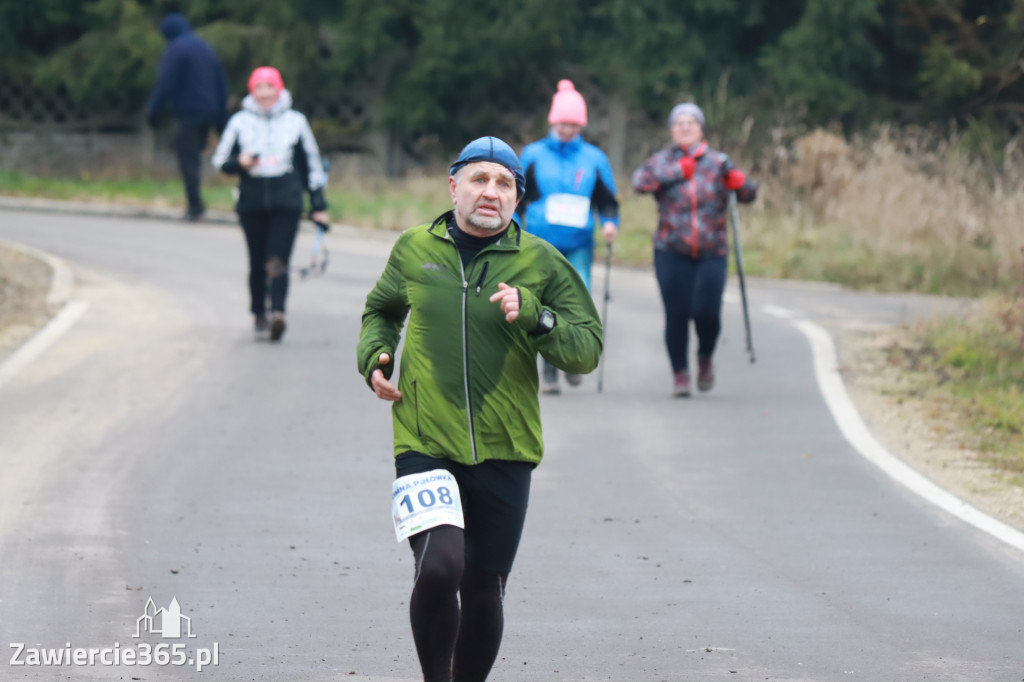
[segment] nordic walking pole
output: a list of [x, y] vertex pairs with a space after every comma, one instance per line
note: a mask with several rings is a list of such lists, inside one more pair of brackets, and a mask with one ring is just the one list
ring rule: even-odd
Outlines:
[[[608, 315], [608, 303], [610, 299], [610, 278], [612, 247], [612, 243], [606, 243], [605, 274], [602, 319], [602, 327], [606, 330]], [[604, 351], [602, 351], [602, 357], [599, 365], [598, 374], [597, 391], [601, 394], [603, 387], [603, 371], [605, 363], [605, 358]], [[603, 336], [607, 341], [607, 333]]]
[[746, 344], [751, 364], [755, 362], [755, 354], [752, 343], [751, 329], [749, 317], [742, 257], [742, 248], [740, 238], [736, 191], [730, 191], [728, 203], [732, 226], [735, 258], [741, 295], [742, 308], [746, 333]]

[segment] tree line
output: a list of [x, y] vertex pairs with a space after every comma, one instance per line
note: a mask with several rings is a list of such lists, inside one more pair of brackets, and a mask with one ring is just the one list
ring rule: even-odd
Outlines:
[[762, 132], [781, 122], [803, 130], [829, 125], [850, 133], [884, 122], [919, 125], [957, 123], [983, 131], [977, 136], [995, 150], [1019, 133], [1024, 123], [1024, 0], [476, 0], [236, 0], [229, 3], [212, 0], [7, 0], [0, 4], [0, 70], [40, 87], [61, 87], [81, 105], [141, 110], [155, 77], [164, 42], [156, 27], [166, 13], [180, 10], [221, 55], [234, 93], [244, 95], [247, 74], [255, 65], [272, 64], [280, 69], [298, 102], [334, 101], [356, 92], [368, 112], [365, 126], [392, 134], [409, 146], [428, 139], [447, 152], [484, 131], [526, 138], [540, 126], [558, 78], [572, 78], [597, 114], [661, 124], [673, 103], [690, 99], [704, 105], [711, 121], [738, 131], [746, 121]]

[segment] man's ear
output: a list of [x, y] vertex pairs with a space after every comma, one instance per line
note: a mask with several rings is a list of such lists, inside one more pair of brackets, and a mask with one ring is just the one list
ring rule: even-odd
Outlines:
[[450, 197], [452, 201], [453, 205], [457, 203], [456, 200], [456, 181], [454, 176], [449, 176], [449, 183]]

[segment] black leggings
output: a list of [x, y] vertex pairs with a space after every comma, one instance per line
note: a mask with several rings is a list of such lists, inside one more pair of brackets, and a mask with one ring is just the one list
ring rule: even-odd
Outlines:
[[721, 328], [721, 309], [727, 271], [727, 256], [719, 256], [696, 260], [687, 256], [664, 250], [656, 249], [654, 253], [655, 270], [664, 306], [666, 322], [665, 331], [665, 341], [673, 371], [678, 372], [688, 370], [689, 322], [693, 320], [698, 342], [698, 354], [705, 357], [712, 357]]
[[415, 580], [410, 605], [410, 619], [415, 643], [425, 682], [485, 682], [496, 658], [503, 634], [503, 601], [507, 576], [486, 572], [465, 561], [464, 532], [455, 526], [440, 526], [414, 536], [411, 541], [415, 559]]
[[503, 602], [505, 586], [514, 561], [525, 521], [533, 465], [526, 462], [488, 460], [476, 465], [465, 465], [415, 452], [405, 452], [395, 457], [396, 477], [440, 469], [450, 471], [458, 483], [465, 521], [465, 530], [449, 525], [437, 526], [409, 538], [415, 561], [414, 587], [410, 601], [410, 618], [417, 651], [425, 682], [484, 682], [496, 659], [503, 633]]
[[284, 313], [289, 281], [288, 273], [290, 258], [298, 229], [300, 214], [299, 210], [271, 210], [265, 211], [240, 213], [239, 218], [244, 231], [248, 248], [250, 269], [249, 274], [249, 286], [251, 298], [251, 312], [256, 315], [265, 315], [268, 284], [271, 310]]

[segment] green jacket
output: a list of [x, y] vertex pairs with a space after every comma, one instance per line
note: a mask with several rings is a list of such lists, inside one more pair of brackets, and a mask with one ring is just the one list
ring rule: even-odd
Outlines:
[[[522, 230], [514, 221], [500, 241], [486, 247], [463, 269], [457, 246], [446, 229], [454, 214], [450, 211], [431, 223], [408, 229], [397, 239], [383, 274], [367, 298], [357, 350], [358, 367], [369, 385], [371, 373], [379, 367], [390, 380], [394, 362], [380, 368], [377, 357], [385, 351], [394, 359], [404, 321], [409, 318], [398, 383], [403, 399], [393, 405], [395, 455], [412, 450], [470, 465], [489, 459], [540, 462], [543, 452], [538, 386], [537, 352], [568, 373], [589, 373], [597, 367], [602, 349], [602, 326], [590, 293], [572, 266], [550, 244]], [[500, 281], [520, 289], [522, 304], [518, 320], [507, 323], [498, 304], [488, 301]], [[533, 335], [543, 307], [555, 312], [556, 327], [547, 334]]]

